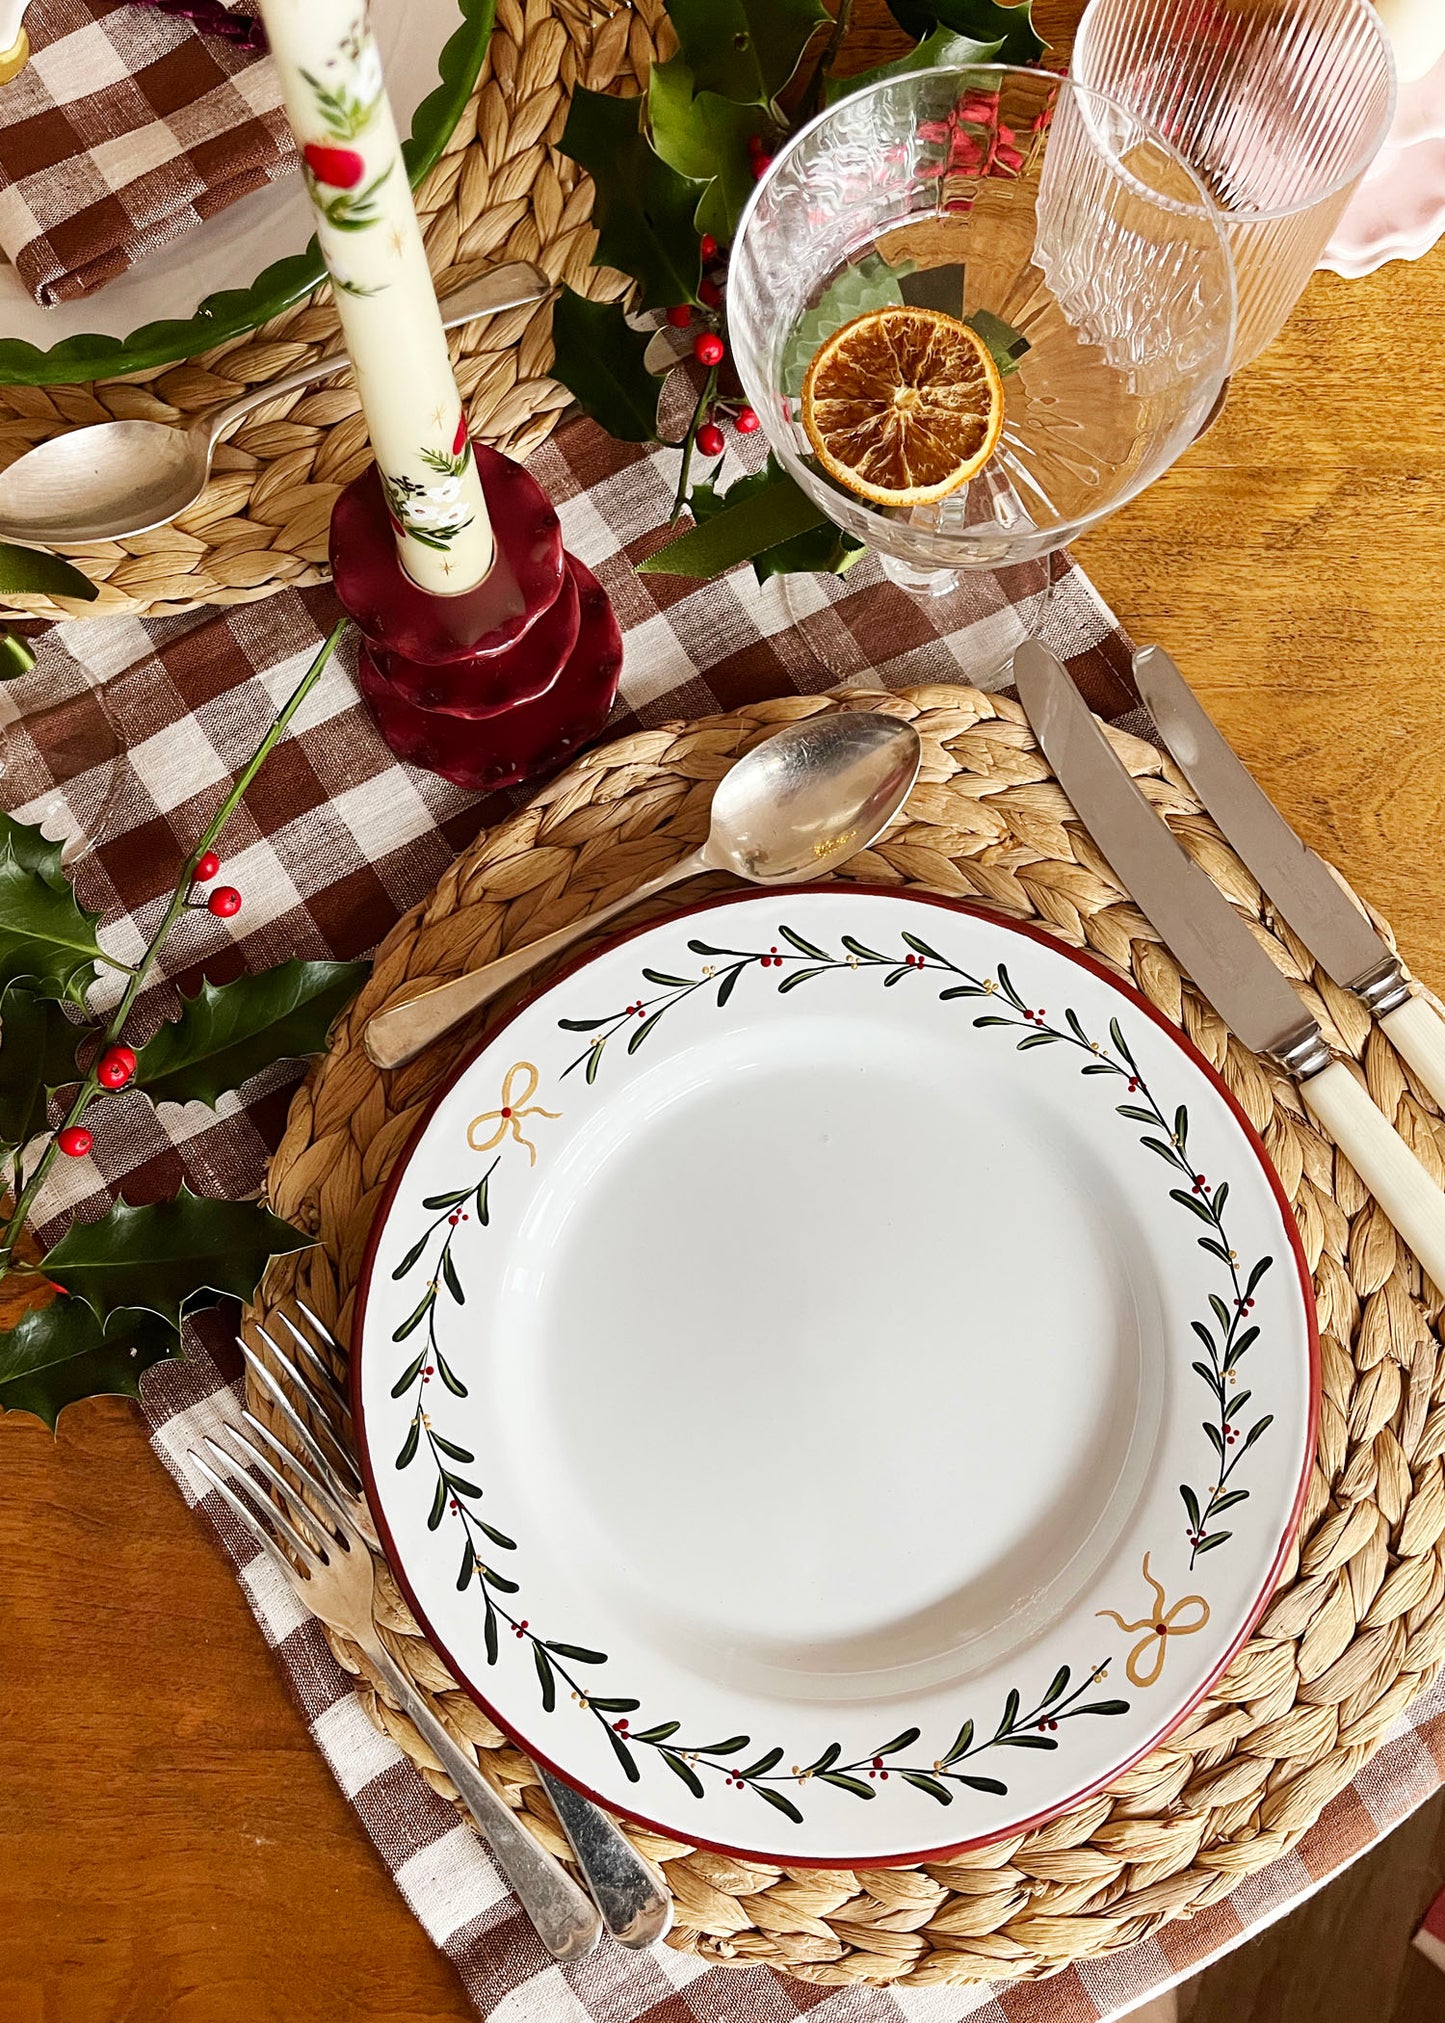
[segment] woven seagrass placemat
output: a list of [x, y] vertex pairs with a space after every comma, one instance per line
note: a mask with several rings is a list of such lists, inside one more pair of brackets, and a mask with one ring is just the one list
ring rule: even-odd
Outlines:
[[[643, 88], [652, 60], [676, 47], [660, 0], [497, 0], [495, 27], [476, 91], [417, 200], [435, 282], [442, 293], [498, 262], [527, 258], [579, 292], [601, 300], [620, 297], [631, 285], [621, 273], [593, 266], [592, 183], [557, 148], [574, 84], [631, 94]], [[198, 604], [235, 604], [325, 579], [330, 510], [339, 491], [366, 466], [371, 454], [354, 384], [348, 374], [254, 409], [217, 453], [212, 480], [198, 504], [170, 525], [120, 541], [63, 549], [100, 587], [100, 600], [88, 606], [31, 596], [3, 605], [4, 612], [45, 616], [177, 613]], [[328, 286], [259, 329], [193, 360], [122, 379], [53, 387], [0, 386], [0, 468], [51, 435], [119, 416], [185, 424], [337, 347], [339, 329]], [[572, 396], [551, 376], [551, 302], [478, 320], [450, 335], [458, 382], [476, 436], [523, 460], [548, 433]]]
[[[1309, 1121], [1293, 1083], [1239, 1045], [1191, 988], [1076, 822], [1016, 703], [967, 688], [935, 686], [891, 694], [860, 691], [758, 702], [728, 715], [640, 732], [588, 754], [459, 858], [427, 903], [404, 917], [381, 947], [372, 979], [296, 1097], [269, 1182], [272, 1205], [319, 1235], [315, 1248], [279, 1263], [267, 1281], [261, 1314], [295, 1290], [345, 1337], [366, 1235], [389, 1171], [456, 1046], [447, 1043], [391, 1076], [372, 1068], [359, 1044], [362, 1023], [379, 1006], [483, 962], [635, 886], [702, 840], [713, 785], [734, 758], [782, 723], [829, 708], [876, 708], [913, 719], [925, 741], [923, 774], [898, 826], [845, 872], [852, 879], [982, 899], [1013, 918], [1036, 921], [1129, 976], [1220, 1070], [1261, 1134], [1294, 1206], [1315, 1281], [1321, 1330], [1323, 1395], [1317, 1456], [1298, 1542], [1260, 1627], [1221, 1683], [1166, 1744], [1106, 1791], [1040, 1829], [913, 1870], [793, 1871], [750, 1864], [638, 1831], [637, 1844], [664, 1866], [679, 1908], [672, 1944], [714, 1962], [770, 1965], [812, 1983], [920, 1986], [1036, 1976], [1133, 1945], [1166, 1922], [1213, 1903], [1295, 1843], [1445, 1661], [1445, 1378], [1434, 1295], [1357, 1175]], [[1238, 908], [1431, 1172], [1445, 1182], [1435, 1109], [1357, 1002], [1334, 987], [1271, 910], [1173, 767], [1155, 747], [1110, 729], [1115, 748], [1186, 848]], [[558, 1855], [567, 1849], [530, 1765], [450, 1677], [392, 1588], [380, 1621], [386, 1641], [509, 1802]], [[370, 1714], [447, 1797], [452, 1791], [409, 1723], [374, 1692], [358, 1652], [332, 1639]], [[744, 1528], [746, 1510], [713, 1509], [690, 1516]]]

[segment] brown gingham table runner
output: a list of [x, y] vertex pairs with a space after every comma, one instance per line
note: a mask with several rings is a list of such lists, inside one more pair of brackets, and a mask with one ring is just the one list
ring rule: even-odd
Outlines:
[[[498, 2023], [779, 2023], [804, 2015], [832, 2023], [1092, 2023], [1120, 2015], [1289, 1910], [1433, 1793], [1445, 1777], [1445, 1685], [1425, 1694], [1297, 1849], [1204, 1912], [1111, 1959], [1080, 1963], [1048, 1981], [995, 1988], [838, 1989], [709, 1965], [662, 1947], [640, 1957], [609, 1944], [577, 1967], [552, 1963], [471, 1830], [370, 1723], [319, 1629], [213, 1495], [201, 1498], [184, 1460], [199, 1436], [240, 1413], [238, 1362], [211, 1316], [180, 1363], [159, 1365], [144, 1378], [142, 1403], [153, 1446], [185, 1495], [212, 1523], [315, 1740], [411, 1909], [455, 1964], [476, 2011]], [[1128, 678], [1128, 641], [1081, 571], [1060, 557], [1045, 609], [1036, 568], [977, 581], [966, 626], [941, 636], [934, 609], [890, 588], [867, 559], [844, 579], [799, 578], [758, 589], [747, 569], [709, 586], [635, 574], [631, 565], [656, 545], [674, 487], [676, 454], [629, 450], [577, 421], [536, 454], [531, 467], [559, 505], [568, 547], [597, 572], [614, 601], [626, 640], [615, 730], [704, 714], [781, 693], [822, 690], [849, 676], [893, 686], [976, 677], [1033, 629], [1063, 654], [1096, 709], [1147, 732]], [[83, 900], [105, 911], [108, 952], [133, 961], [168, 897], [177, 865], [336, 615], [329, 592], [286, 592], [222, 616], [64, 623], [39, 637], [36, 674], [0, 689], [5, 807], [57, 835], [99, 839], [76, 865]], [[155, 1019], [173, 988], [285, 958], [360, 955], [435, 883], [457, 849], [519, 797], [478, 798], [397, 763], [374, 733], [342, 650], [226, 832], [226, 874], [246, 896], [234, 922], [190, 913], [173, 943], [170, 976], [140, 1008]], [[95, 1214], [108, 1188], [140, 1201], [186, 1180], [201, 1192], [243, 1194], [259, 1187], [296, 1071], [278, 1066], [217, 1109], [105, 1105], [91, 1159], [62, 1163], [51, 1205]]]
[[48, 305], [90, 294], [203, 220], [294, 168], [296, 156], [272, 63], [238, 41], [202, 33], [191, 20], [153, 6], [126, 5], [123, 0], [35, 0], [25, 19], [32, 52], [27, 65], [0, 90], [0, 246], [37, 302]]

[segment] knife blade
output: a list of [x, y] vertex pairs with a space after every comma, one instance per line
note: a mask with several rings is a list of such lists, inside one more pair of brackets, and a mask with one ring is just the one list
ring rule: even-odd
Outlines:
[[1270, 1055], [1299, 1082], [1305, 1102], [1352, 1164], [1436, 1284], [1445, 1287], [1445, 1196], [1343, 1063], [1333, 1058], [1316, 1020], [1211, 880], [1192, 863], [1130, 777], [1061, 662], [1036, 641], [1028, 641], [1014, 655], [1013, 672], [1020, 699], [1045, 755], [1079, 816], [1119, 878], [1197, 986], [1247, 1047]]
[[1445, 1106], [1445, 1026], [1425, 1000], [1413, 998], [1400, 959], [1385, 943], [1323, 862], [1300, 838], [1244, 766], [1163, 649], [1151, 646], [1134, 654], [1136, 682], [1167, 748], [1224, 834], [1284, 918], [1336, 983], [1358, 995], [1438, 1102]]

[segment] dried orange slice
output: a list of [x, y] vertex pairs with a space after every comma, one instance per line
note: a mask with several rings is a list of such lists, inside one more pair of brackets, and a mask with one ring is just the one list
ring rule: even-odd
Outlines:
[[999, 373], [983, 340], [965, 323], [945, 313], [913, 306], [893, 306], [866, 313], [841, 326], [819, 349], [808, 368], [802, 391], [802, 424], [824, 470], [845, 488], [876, 504], [900, 507], [934, 502], [958, 489], [980, 470], [994, 452], [1003, 425], [1004, 399]]

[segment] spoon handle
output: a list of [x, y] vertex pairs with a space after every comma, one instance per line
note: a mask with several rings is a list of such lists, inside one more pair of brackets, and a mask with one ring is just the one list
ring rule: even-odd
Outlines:
[[607, 905], [485, 965], [370, 1017], [362, 1035], [366, 1053], [375, 1065], [387, 1070], [414, 1059], [425, 1047], [543, 961], [566, 950], [634, 906], [680, 882], [713, 868], [701, 848], [649, 881]]
[[[451, 329], [487, 314], [494, 314], [539, 300], [552, 289], [547, 275], [529, 261], [506, 262], [449, 293], [440, 303], [445, 328]], [[314, 359], [282, 378], [251, 389], [211, 415], [205, 427], [212, 447], [232, 424], [262, 404], [281, 397], [347, 368], [351, 363], [350, 354], [343, 350]]]

